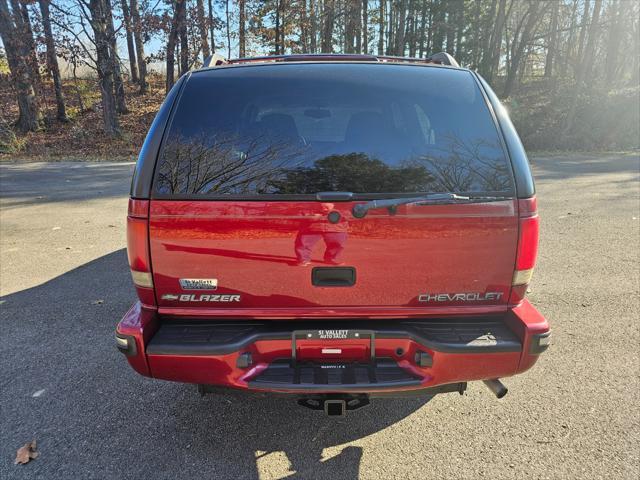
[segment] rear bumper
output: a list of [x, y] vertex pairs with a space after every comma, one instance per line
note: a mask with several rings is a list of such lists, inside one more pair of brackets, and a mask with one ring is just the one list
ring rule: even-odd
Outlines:
[[117, 344], [135, 370], [143, 375], [160, 379], [261, 392], [273, 392], [299, 394], [337, 393], [342, 392], [371, 394], [415, 391], [464, 382], [513, 376], [530, 368], [547, 347], [550, 332], [547, 321], [526, 301], [499, 317], [399, 320], [282, 321], [234, 320], [161, 320], [155, 311], [146, 310], [136, 303], [118, 325], [116, 332]]

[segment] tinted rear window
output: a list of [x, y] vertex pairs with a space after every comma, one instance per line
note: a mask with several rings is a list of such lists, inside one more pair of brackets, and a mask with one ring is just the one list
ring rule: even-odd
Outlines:
[[406, 194], [451, 191], [513, 194], [512, 174], [489, 110], [472, 74], [461, 70], [401, 65], [339, 64], [291, 64], [221, 68], [192, 74], [181, 96], [160, 153], [154, 188], [159, 196], [252, 197], [258, 195], [306, 195], [328, 191], [351, 191], [362, 196], [383, 194]]

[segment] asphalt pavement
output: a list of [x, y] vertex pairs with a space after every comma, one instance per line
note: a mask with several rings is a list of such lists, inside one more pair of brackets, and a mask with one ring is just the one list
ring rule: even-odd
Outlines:
[[[338, 419], [302, 408], [290, 400], [199, 396], [193, 386], [147, 379], [135, 374], [114, 346], [113, 327], [134, 299], [125, 253], [125, 218], [132, 163], [1, 163], [0, 172], [0, 478], [96, 479], [351, 479], [604, 478], [640, 478], [640, 163], [638, 155], [576, 155], [533, 158], [542, 224], [540, 254], [529, 298], [548, 317], [554, 331], [552, 347], [528, 373], [504, 380], [511, 392], [499, 401], [480, 383], [472, 383], [465, 395], [447, 394], [428, 399], [383, 400]], [[16, 449], [35, 438], [40, 456], [25, 465], [13, 465]]]

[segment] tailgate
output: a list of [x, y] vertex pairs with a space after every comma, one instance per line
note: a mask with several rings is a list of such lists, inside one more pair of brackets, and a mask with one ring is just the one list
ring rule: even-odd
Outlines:
[[156, 294], [160, 307], [185, 309], [223, 315], [241, 311], [250, 316], [273, 316], [275, 312], [300, 314], [306, 310], [334, 316], [341, 314], [351, 315], [359, 309], [387, 309], [412, 307], [422, 311], [454, 306], [464, 307], [479, 306], [506, 307], [514, 268], [518, 228], [516, 201], [423, 206], [409, 205], [399, 207], [394, 215], [386, 210], [372, 211], [362, 220], [351, 216], [352, 202], [253, 202], [152, 200], [150, 214], [150, 248]]

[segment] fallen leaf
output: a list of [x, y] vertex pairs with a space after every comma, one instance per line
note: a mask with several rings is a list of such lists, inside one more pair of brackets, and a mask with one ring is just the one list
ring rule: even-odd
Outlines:
[[37, 458], [39, 454], [36, 450], [36, 440], [32, 440], [32, 441], [24, 445], [17, 450], [16, 457], [14, 464], [26, 464], [31, 460]]

